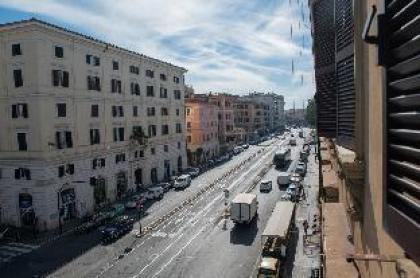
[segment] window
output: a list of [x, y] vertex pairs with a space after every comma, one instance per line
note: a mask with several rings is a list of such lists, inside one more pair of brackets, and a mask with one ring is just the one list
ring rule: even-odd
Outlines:
[[141, 134], [143, 133], [142, 127], [140, 126], [133, 126], [132, 128], [132, 132], [134, 133]]
[[17, 133], [18, 150], [21, 151], [27, 151], [27, 142], [26, 133]]
[[155, 107], [148, 107], [147, 110], [147, 116], [155, 116]]
[[130, 90], [132, 95], [140, 95], [140, 87], [138, 83], [136, 83], [132, 82], [130, 85]]
[[65, 87], [69, 87], [69, 72], [60, 70], [52, 70], [52, 85], [56, 87], [59, 86]]
[[70, 131], [57, 131], [56, 134], [56, 145], [57, 149], [71, 148], [73, 147], [72, 136], [72, 132]]
[[168, 114], [168, 108], [164, 107], [162, 107], [161, 110], [161, 115], [164, 116], [168, 116], [169, 112]]
[[100, 130], [98, 129], [90, 129], [90, 143], [91, 145], [100, 144]]
[[168, 152], [169, 150], [169, 149], [168, 145], [164, 145], [164, 152]]
[[136, 74], [139, 75], [139, 67], [138, 67], [131, 65], [129, 68], [130, 73]]
[[114, 142], [120, 142], [124, 141], [124, 128], [122, 127], [115, 127], [117, 128], [113, 128], [113, 136]]
[[146, 73], [146, 77], [153, 78], [154, 78], [154, 71], [150, 70], [146, 70], [145, 75]]
[[106, 166], [105, 161], [106, 161], [105, 158], [96, 158], [92, 160], [92, 169], [103, 168]]
[[112, 106], [112, 117], [124, 117], [124, 111], [123, 106]]
[[99, 117], [99, 106], [96, 104], [92, 105], [91, 106], [91, 117]]
[[63, 47], [57, 46], [55, 46], [55, 57], [59, 58], [63, 58], [64, 54], [64, 52]]
[[182, 128], [180, 123], [177, 123], [176, 126], [176, 133], [182, 133]]
[[160, 98], [166, 98], [168, 97], [167, 93], [167, 89], [163, 87], [160, 87]]
[[155, 148], [151, 148], [151, 154], [154, 155], [155, 153]]
[[125, 153], [119, 153], [121, 154], [116, 154], [115, 159], [115, 163], [117, 164], [123, 162], [127, 161], [126, 160]]
[[177, 142], [177, 145], [178, 149], [181, 149], [181, 142]]
[[113, 61], [112, 64], [113, 70], [119, 70], [119, 62], [117, 61]]
[[152, 86], [147, 86], [147, 96], [150, 97], [154, 97], [154, 87]]
[[17, 104], [13, 104], [12, 107], [12, 118], [20, 118], [20, 117], [24, 118], [28, 118], [28, 113], [27, 104], [25, 103], [19, 103]]
[[153, 137], [156, 136], [156, 125], [149, 125], [148, 128], [148, 135], [149, 137]]
[[179, 116], [180, 114], [180, 109], [177, 108], [176, 111], [176, 116]]
[[100, 82], [100, 78], [97, 76], [87, 76], [87, 84], [88, 90], [92, 90], [101, 91]]
[[133, 106], [133, 117], [138, 117], [138, 106]]
[[74, 164], [69, 164], [65, 165], [60, 165], [58, 168], [58, 177], [62, 177], [66, 175], [73, 175], [75, 171], [74, 170]]
[[141, 150], [139, 152], [139, 157], [144, 157], [144, 152], [145, 151]]
[[87, 54], [86, 57], [86, 64], [91, 64], [92, 59], [92, 55]]
[[174, 75], [173, 80], [176, 84], [179, 84], [180, 82], [180, 78], [176, 76], [175, 77]]
[[13, 70], [13, 74], [14, 78], [15, 87], [22, 87], [23, 85], [22, 70], [18, 69], [17, 70]]
[[161, 134], [164, 135], [168, 135], [169, 133], [169, 126], [167, 125], [162, 125], [162, 127]]
[[57, 110], [57, 117], [66, 117], [66, 103], [58, 103], [56, 104]]
[[181, 100], [181, 94], [180, 90], [174, 90], [174, 98], [179, 100], [180, 98]]
[[20, 44], [12, 44], [12, 56], [15, 56], [22, 55], [21, 47]]
[[190, 143], [191, 143], [191, 136], [187, 136], [187, 142]]
[[96, 56], [93, 57], [94, 66], [100, 66], [100, 58]]
[[114, 93], [121, 93], [121, 80], [113, 79], [111, 79], [111, 92]]
[[187, 129], [191, 129], [191, 122], [187, 122]]
[[21, 179], [26, 178], [26, 180], [31, 180], [31, 173], [29, 169], [25, 168], [19, 168], [15, 169], [15, 179]]
[[189, 116], [191, 115], [191, 108], [186, 108], [186, 115]]
[[166, 74], [161, 73], [160, 76], [160, 80], [165, 81], [167, 80], [167, 78]]

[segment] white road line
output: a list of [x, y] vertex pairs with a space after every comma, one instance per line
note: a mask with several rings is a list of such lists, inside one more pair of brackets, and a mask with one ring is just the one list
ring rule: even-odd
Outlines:
[[180, 253], [184, 251], [184, 249], [188, 247], [192, 242], [194, 240], [206, 229], [208, 225], [206, 225], [200, 229], [198, 233], [197, 233], [181, 248], [175, 255], [171, 257], [167, 263], [162, 266], [160, 270], [153, 275], [152, 278], [155, 277], [161, 273], [175, 258], [179, 256]]

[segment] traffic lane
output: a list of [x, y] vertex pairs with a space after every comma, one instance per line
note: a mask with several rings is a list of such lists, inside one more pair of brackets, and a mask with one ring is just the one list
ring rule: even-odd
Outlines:
[[[107, 247], [108, 256], [100, 257], [100, 263], [94, 260], [99, 256], [92, 256], [89, 258], [80, 258], [76, 260], [56, 273], [55, 272], [55, 276], [59, 276], [61, 272], [62, 273], [68, 273], [68, 268], [73, 269], [86, 268], [86, 269], [91, 277], [92, 273], [96, 273], [98, 268], [101, 269], [105, 268], [107, 270], [108, 266], [121, 254], [121, 250], [125, 249], [128, 245], [132, 246], [136, 244], [132, 242], [134, 238], [130, 237], [130, 241], [119, 240], [114, 244]], [[259, 160], [252, 161], [250, 165], [250, 170], [242, 169], [249, 173], [256, 168], [261, 163], [261, 159], [256, 158]], [[96, 267], [86, 267], [86, 260], [93, 260], [92, 263]], [[271, 153], [263, 157], [265, 160], [270, 159]], [[236, 180], [237, 176], [229, 177]]]
[[224, 220], [220, 221], [210, 232], [203, 234], [203, 236], [187, 249], [183, 251], [183, 254], [173, 263], [160, 273], [160, 277], [249, 277], [256, 265], [256, 258], [259, 256], [261, 248], [261, 235], [276, 203], [284, 192], [274, 183], [277, 177], [278, 172], [272, 168], [263, 178], [265, 180], [273, 180], [273, 189], [268, 193], [260, 193], [258, 184], [252, 192], [256, 194], [258, 199], [258, 218], [249, 225], [234, 225], [231, 220], [226, 220], [226, 230]]
[[[183, 219], [174, 221], [174, 225], [168, 225], [159, 229], [155, 234], [152, 233], [151, 237], [157, 235], [162, 237], [161, 241], [150, 241], [141, 248], [137, 250], [121, 263], [112, 267], [102, 274], [105, 277], [113, 277], [117, 276], [128, 277], [151, 277], [158, 275], [177, 258], [180, 254], [179, 250], [185, 250], [189, 245], [194, 244], [203, 239], [197, 239], [204, 236], [206, 233], [220, 217], [223, 209], [223, 195], [220, 190], [215, 190], [215, 195], [211, 197], [206, 197], [207, 203], [205, 202], [193, 207], [197, 207], [198, 211], [192, 210], [187, 218], [187, 224]], [[223, 182], [229, 187], [231, 192], [236, 193], [244, 191], [249, 185], [248, 181], [255, 177], [258, 171], [257, 170], [263, 161], [266, 162], [271, 160], [271, 151], [254, 163], [253, 167], [242, 173], [240, 177], [233, 177], [229, 180]], [[154, 251], [144, 254], [144, 247]], [[177, 227], [175, 223], [181, 223], [183, 226]], [[235, 194], [231, 194], [232, 199]], [[224, 188], [222, 184], [220, 189]], [[175, 228], [171, 227], [175, 225]]]

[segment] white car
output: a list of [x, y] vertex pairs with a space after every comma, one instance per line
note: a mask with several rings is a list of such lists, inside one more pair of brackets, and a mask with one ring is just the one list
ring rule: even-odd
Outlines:
[[182, 189], [188, 187], [191, 183], [191, 176], [189, 175], [181, 175], [176, 179], [174, 185], [172, 186], [176, 189]]
[[262, 181], [260, 185], [260, 192], [270, 192], [272, 189], [272, 181], [270, 180], [265, 180], [267, 181]]
[[164, 194], [164, 189], [162, 187], [158, 186], [154, 187], [151, 187], [147, 188], [147, 199], [152, 199], [150, 200], [157, 199], [162, 199]]

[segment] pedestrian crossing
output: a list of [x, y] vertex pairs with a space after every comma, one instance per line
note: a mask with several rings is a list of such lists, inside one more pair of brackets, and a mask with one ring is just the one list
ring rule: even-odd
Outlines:
[[13, 242], [8, 242], [10, 243], [6, 243], [0, 244], [0, 265], [4, 263], [10, 262], [13, 258], [17, 257], [26, 253], [32, 252], [34, 250], [40, 247], [39, 245], [34, 245], [21, 243]]

